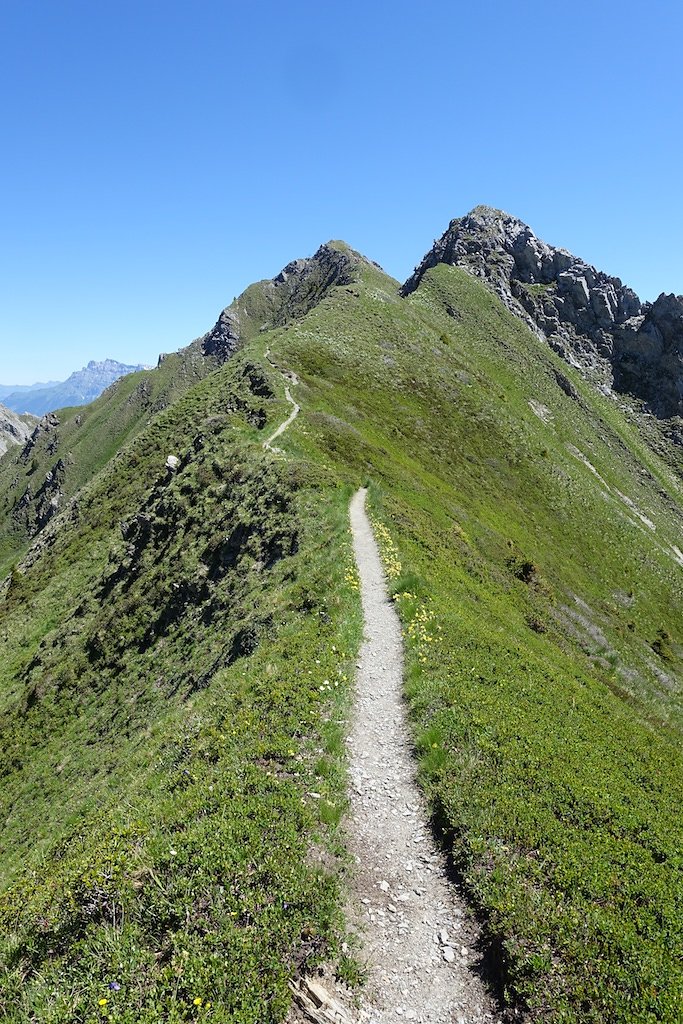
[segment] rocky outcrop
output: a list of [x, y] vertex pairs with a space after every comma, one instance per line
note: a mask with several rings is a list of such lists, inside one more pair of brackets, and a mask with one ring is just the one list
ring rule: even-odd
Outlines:
[[261, 331], [283, 326], [304, 316], [322, 300], [334, 286], [349, 286], [356, 280], [360, 265], [367, 260], [342, 242], [330, 242], [321, 246], [312, 257], [294, 260], [285, 266], [275, 278], [256, 283], [250, 287], [222, 311], [214, 327], [190, 346], [222, 365], [248, 339]]
[[683, 416], [683, 296], [662, 295], [653, 303], [641, 303], [634, 291], [623, 285], [620, 279], [603, 273], [564, 249], [554, 247], [538, 239], [525, 223], [503, 212], [487, 207], [478, 207], [464, 217], [453, 221], [402, 288], [404, 296], [415, 290], [426, 272], [439, 263], [461, 266], [493, 288], [505, 305], [569, 362], [583, 369], [611, 389], [632, 394], [646, 403], [649, 412], [664, 420]]
[[32, 530], [33, 534], [40, 532], [49, 521], [57, 512], [64, 497], [62, 488], [64, 481], [66, 469], [66, 463], [60, 458], [57, 463], [49, 470], [36, 494], [34, 504], [34, 513], [35, 519]]
[[59, 441], [57, 431], [60, 421], [54, 413], [49, 413], [41, 418], [32, 430], [19, 458], [22, 463], [27, 464], [34, 455], [36, 448], [44, 448], [48, 454], [54, 454], [57, 449]]
[[274, 308], [273, 326], [280, 326], [289, 321], [302, 317], [318, 304], [333, 287], [349, 285], [356, 281], [359, 265], [365, 259], [344, 244], [331, 242], [320, 246], [312, 258], [295, 260], [287, 265], [271, 282], [267, 282], [267, 289]]
[[38, 534], [56, 514], [59, 510], [64, 498], [63, 486], [67, 467], [64, 459], [59, 459], [48, 471], [35, 492], [30, 482], [16, 504], [12, 512], [13, 519], [24, 527], [28, 536], [32, 537]]
[[200, 344], [202, 355], [215, 358], [222, 365], [237, 349], [240, 343], [239, 312], [235, 309], [228, 307], [222, 311], [214, 327], [200, 339]]
[[3, 405], [0, 405], [0, 455], [4, 454], [13, 445], [25, 444], [34, 429], [35, 419], [29, 416], [21, 417]]

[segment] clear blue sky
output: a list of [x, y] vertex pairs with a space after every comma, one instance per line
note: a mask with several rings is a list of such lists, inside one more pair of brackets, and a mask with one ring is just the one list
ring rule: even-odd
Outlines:
[[23, 383], [63, 377], [92, 357], [154, 362], [159, 351], [176, 349], [211, 327], [220, 309], [253, 280], [274, 275], [289, 259], [310, 254], [328, 238], [343, 238], [403, 280], [449, 221], [483, 202], [523, 218], [545, 240], [568, 248], [653, 299], [661, 290], [683, 292], [683, 92], [680, 49], [683, 9], [678, 2], [578, 0], [572, 3], [443, 0], [439, 2], [237, 3], [225, 0], [0, 0], [0, 96], [2, 236], [0, 255], [0, 383]]

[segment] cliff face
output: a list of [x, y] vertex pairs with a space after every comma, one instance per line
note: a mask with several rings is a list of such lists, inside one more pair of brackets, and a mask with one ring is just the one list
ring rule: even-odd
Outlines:
[[633, 290], [623, 285], [620, 279], [603, 273], [564, 249], [551, 246], [536, 237], [528, 225], [504, 212], [487, 207], [478, 207], [465, 217], [453, 221], [402, 288], [404, 296], [415, 290], [426, 271], [441, 262], [462, 267], [488, 283], [508, 307], [569, 362], [584, 369], [605, 388], [630, 393], [645, 402], [648, 411], [663, 420], [683, 416], [683, 296], [662, 294], [654, 303], [642, 303]]
[[36, 422], [32, 417], [21, 417], [3, 405], [0, 405], [0, 455], [4, 454], [12, 445], [25, 443], [31, 434]]

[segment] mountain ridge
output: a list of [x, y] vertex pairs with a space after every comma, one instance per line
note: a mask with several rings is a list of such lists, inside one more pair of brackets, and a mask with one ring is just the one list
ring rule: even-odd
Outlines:
[[332, 287], [352, 284], [358, 269], [362, 264], [371, 262], [343, 241], [332, 240], [320, 245], [313, 256], [292, 260], [272, 279], [264, 279], [247, 287], [243, 293], [221, 312], [213, 328], [189, 346], [222, 361], [235, 352], [242, 336], [247, 336], [255, 329], [259, 331], [281, 326], [303, 316], [322, 300]]
[[[295, 322], [318, 304], [336, 287], [349, 287], [363, 266], [373, 264], [342, 241], [331, 241], [320, 246], [311, 257], [291, 261], [274, 278], [255, 282], [221, 311], [212, 329], [174, 353], [160, 353], [156, 369], [120, 376], [95, 401], [64, 416], [47, 413], [36, 425], [17, 458], [19, 466], [30, 468], [26, 475], [9, 470], [13, 495], [10, 526], [0, 524], [0, 554], [3, 546], [1, 534], [37, 538], [40, 550], [42, 532], [61, 508], [65, 507], [87, 481], [92, 471], [98, 471], [106, 461], [97, 455], [89, 466], [92, 452], [112, 452], [142, 429], [150, 413], [155, 415], [224, 364], [263, 331]], [[250, 390], [263, 400], [273, 397], [260, 369], [250, 366], [245, 372]], [[249, 401], [244, 405], [255, 424], [264, 422], [263, 403], [252, 409]]]
[[[683, 622], [680, 598], [683, 487], [668, 463], [647, 443], [636, 420], [507, 308], [492, 288], [463, 267], [436, 260], [404, 298], [396, 281], [342, 243], [329, 243], [270, 280], [255, 283], [220, 313], [213, 329], [149, 371], [120, 379], [91, 405], [45, 417], [25, 446], [0, 459], [0, 779], [0, 1010], [10, 1021], [100, 1019], [102, 1008], [124, 1024], [157, 1024], [161, 1015], [188, 1023], [204, 1012], [219, 1024], [280, 1024], [287, 1017], [291, 983], [329, 962], [331, 973], [353, 984], [363, 972], [362, 952], [343, 915], [348, 857], [341, 821], [347, 796], [344, 743], [363, 628], [348, 520], [348, 498], [366, 484], [368, 508], [402, 629], [412, 747], [439, 837], [485, 930], [457, 970], [476, 970], [480, 954], [496, 975], [502, 1020], [674, 1022], [683, 990], [680, 850], [683, 846]], [[371, 888], [358, 913], [402, 920], [391, 874]], [[263, 444], [289, 425], [277, 448]]]

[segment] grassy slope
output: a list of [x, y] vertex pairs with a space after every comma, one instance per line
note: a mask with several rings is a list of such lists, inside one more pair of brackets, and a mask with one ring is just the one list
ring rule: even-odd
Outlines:
[[[359, 634], [359, 610], [345, 519], [350, 488], [370, 477], [372, 502], [392, 565], [408, 646], [408, 691], [425, 783], [455, 859], [501, 950], [509, 989], [562, 1020], [672, 1020], [682, 978], [674, 950], [680, 947], [681, 750], [679, 569], [668, 549], [681, 530], [679, 485], [634, 437], [614, 407], [592, 395], [479, 285], [454, 268], [436, 268], [413, 297], [399, 301], [394, 283], [367, 265], [358, 283], [333, 289], [302, 321], [258, 337], [241, 355], [138, 427], [121, 455], [92, 476], [72, 516], [74, 529], [56, 535], [33, 566], [11, 586], [0, 621], [0, 726], [6, 828], [0, 858], [7, 889], [0, 912], [4, 944], [0, 1012], [17, 1021], [163, 1020], [277, 1021], [287, 1005], [286, 980], [307, 958], [333, 954], [340, 928], [335, 860], [343, 798], [339, 718]], [[292, 457], [284, 464], [263, 454], [250, 412], [264, 408], [271, 424], [286, 416], [285, 404], [256, 394], [254, 369], [267, 345], [278, 362], [297, 371], [302, 414], [282, 441]], [[181, 456], [180, 473], [169, 478], [162, 465], [169, 451]], [[577, 400], [557, 387], [555, 369], [573, 380]], [[552, 411], [544, 423], [528, 406], [532, 398]], [[653, 533], [618, 493], [656, 524]], [[273, 388], [283, 394], [277, 375], [261, 360]]]
[[[279, 1020], [287, 1003], [287, 979], [334, 937], [338, 915], [333, 878], [325, 865], [334, 861], [340, 780], [339, 708], [348, 665], [359, 640], [359, 616], [346, 524], [347, 490], [320, 509], [314, 469], [281, 464], [262, 452], [257, 429], [248, 426], [249, 413], [265, 406], [271, 421], [282, 417], [286, 404], [249, 391], [248, 380], [265, 390], [252, 364], [238, 357], [155, 418], [89, 485], [72, 529], [59, 532], [30, 570], [15, 581], [2, 609], [0, 741], [4, 829], [0, 863], [7, 888], [0, 911], [3, 939], [0, 1013], [9, 1020], [88, 1021], [107, 1015], [118, 1021], [194, 1020], [197, 998], [212, 1001], [212, 1020]], [[166, 451], [178, 453], [182, 468], [172, 477], [163, 468]]]
[[[0, 463], [0, 572], [25, 550], [29, 537], [34, 534], [41, 504], [40, 495], [49, 473], [56, 474], [63, 495], [62, 504], [78, 492], [159, 410], [172, 403], [216, 366], [192, 350], [166, 357], [157, 370], [130, 374], [116, 382], [99, 399], [87, 406], [58, 410], [49, 423], [44, 419], [32, 446], [21, 453], [14, 452]], [[45, 504], [53, 493], [48, 490]]]
[[[409, 639], [408, 693], [422, 759], [422, 774], [457, 864], [487, 918], [489, 935], [501, 944], [508, 985], [540, 1012], [556, 1012], [558, 1020], [675, 1020], [681, 994], [681, 812], [683, 808], [680, 672], [680, 568], [671, 551], [681, 527], [679, 483], [638, 442], [615, 408], [594, 395], [481, 287], [457, 269], [438, 267], [408, 303], [398, 303], [378, 276], [361, 295], [362, 318], [346, 296], [327, 299], [302, 325], [289, 328], [273, 351], [302, 376], [303, 450], [359, 478], [371, 477], [373, 505], [394, 538], [404, 574], [395, 584]], [[556, 384], [555, 369], [574, 382], [575, 399]], [[544, 404], [548, 423], [533, 413], [529, 400]], [[649, 529], [622, 495], [656, 526]]]

